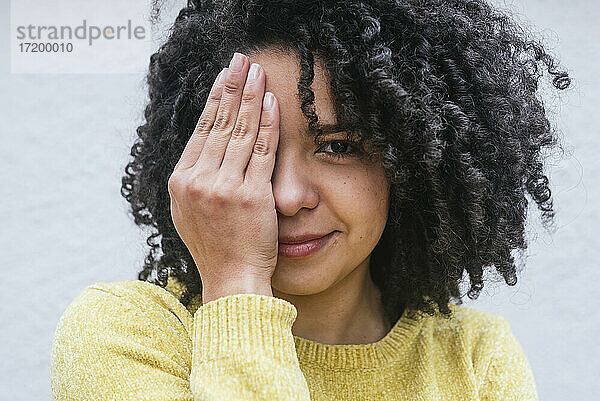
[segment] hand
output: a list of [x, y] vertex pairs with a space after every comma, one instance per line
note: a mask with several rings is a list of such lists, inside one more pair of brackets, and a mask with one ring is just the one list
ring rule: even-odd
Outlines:
[[261, 111], [261, 106], [270, 93], [265, 95], [265, 73], [258, 66], [258, 76], [253, 80], [249, 75], [249, 60], [241, 54], [242, 65], [237, 72], [232, 64], [221, 72], [223, 83], [215, 82], [196, 127], [168, 181], [168, 188], [171, 200], [171, 215], [176, 229], [196, 263], [203, 285], [203, 303], [232, 293], [247, 292], [271, 294], [271, 279], [277, 262], [278, 248], [278, 225], [271, 180], [279, 137], [279, 110], [274, 95], [271, 109]]

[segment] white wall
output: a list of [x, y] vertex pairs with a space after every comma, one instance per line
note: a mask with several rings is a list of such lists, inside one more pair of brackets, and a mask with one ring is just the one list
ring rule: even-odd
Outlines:
[[[50, 346], [58, 318], [76, 294], [92, 282], [134, 279], [146, 252], [144, 237], [126, 214], [127, 204], [119, 193], [121, 176], [137, 126], [141, 123], [146, 93], [142, 74], [22, 75], [10, 74], [8, 28], [0, 36], [0, 94], [1, 132], [0, 141], [1, 185], [0, 232], [4, 269], [4, 289], [1, 294], [3, 328], [0, 332], [0, 387], [3, 399], [20, 400], [49, 399]], [[574, 89], [557, 99], [548, 98], [548, 106], [554, 110], [553, 120], [561, 129], [572, 156], [554, 165], [550, 173], [554, 192], [558, 231], [552, 236], [542, 231], [536, 211], [530, 215], [532, 236], [526, 268], [516, 287], [508, 287], [502, 283], [487, 286], [478, 300], [465, 302], [466, 306], [500, 314], [507, 319], [529, 358], [535, 377], [540, 399], [550, 401], [567, 399], [592, 400], [600, 367], [600, 317], [600, 270], [597, 262], [599, 242], [597, 238], [599, 190], [598, 186], [600, 138], [597, 128], [600, 124], [600, 82], [597, 76], [600, 48], [596, 40], [599, 36], [600, 5], [594, 0], [565, 1], [557, 0], [518, 0], [507, 4], [537, 26], [575, 79]], [[9, 2], [4, 0], [0, 4], [1, 25], [9, 27]]]

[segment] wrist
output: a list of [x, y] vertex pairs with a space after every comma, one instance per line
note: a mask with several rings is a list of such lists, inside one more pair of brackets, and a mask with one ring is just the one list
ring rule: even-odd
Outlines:
[[252, 276], [248, 276], [241, 280], [237, 280], [220, 283], [202, 282], [202, 303], [204, 304], [222, 297], [238, 294], [255, 294], [269, 296], [273, 296], [271, 284], [270, 280], [266, 281]]

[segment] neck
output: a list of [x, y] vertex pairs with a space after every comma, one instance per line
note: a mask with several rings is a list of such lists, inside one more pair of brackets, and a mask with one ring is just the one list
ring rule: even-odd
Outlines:
[[273, 288], [273, 295], [286, 300], [295, 305], [298, 312], [297, 318], [292, 328], [293, 335], [324, 344], [368, 344], [381, 340], [391, 329], [391, 325], [385, 318], [379, 290], [370, 278], [368, 259], [342, 280], [321, 293], [308, 295], [293, 295], [280, 293]]

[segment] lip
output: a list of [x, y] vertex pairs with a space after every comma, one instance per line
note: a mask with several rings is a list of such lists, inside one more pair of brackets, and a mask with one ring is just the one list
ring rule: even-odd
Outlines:
[[279, 243], [278, 250], [278, 255], [288, 258], [297, 258], [306, 257], [311, 255], [317, 252], [327, 244], [337, 231], [333, 231], [325, 236], [300, 243], [291, 244], [283, 243]]
[[331, 233], [316, 233], [296, 234], [288, 236], [279, 236], [278, 241], [283, 244], [298, 244], [321, 238]]

